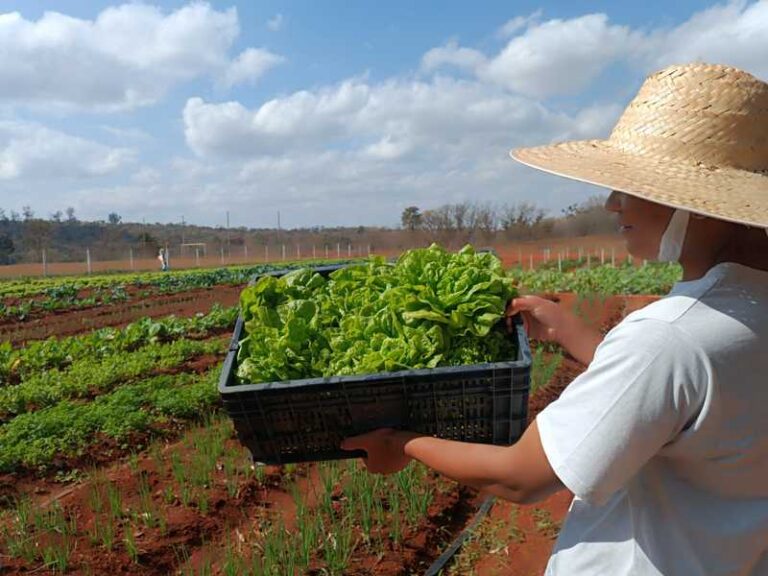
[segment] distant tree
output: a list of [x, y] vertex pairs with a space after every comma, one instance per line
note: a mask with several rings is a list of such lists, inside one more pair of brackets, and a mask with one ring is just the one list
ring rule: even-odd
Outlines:
[[111, 212], [108, 216], [108, 222], [113, 225], [115, 225], [119, 224], [122, 220], [121, 216], [115, 212]]
[[0, 234], [0, 264], [11, 264], [11, 256], [15, 250], [15, 247], [12, 238], [7, 234]]
[[63, 213], [59, 210], [55, 211], [57, 212], [52, 213], [50, 217], [52, 221], [59, 223], [62, 221]]
[[71, 207], [71, 206], [66, 208], [65, 212], [67, 221], [70, 222], [76, 222], [77, 220], [74, 207]]
[[27, 205], [22, 207], [22, 214], [24, 221], [28, 221], [34, 218], [34, 212], [29, 205]]
[[422, 222], [422, 215], [419, 208], [415, 206], [409, 206], [404, 209], [401, 215], [401, 221], [402, 227], [408, 230], [413, 231], [420, 227]]
[[0, 208], [0, 221], [4, 221], [2, 222], [8, 221], [8, 218], [4, 209]]
[[10, 216], [10, 220], [14, 222], [18, 222], [20, 220], [20, 216], [19, 213], [14, 210], [11, 210]]
[[25, 248], [31, 248], [38, 252], [43, 248], [48, 247], [51, 237], [51, 224], [45, 220], [39, 219], [32, 219], [24, 224], [23, 234], [22, 238]]

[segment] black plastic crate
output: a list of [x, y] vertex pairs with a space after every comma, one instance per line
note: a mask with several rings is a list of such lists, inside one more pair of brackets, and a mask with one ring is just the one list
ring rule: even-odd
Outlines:
[[[502, 445], [509, 445], [519, 439], [526, 427], [531, 364], [531, 353], [522, 323], [516, 321], [510, 337], [517, 338], [518, 358], [502, 362], [450, 367], [252, 384], [236, 384], [238, 342], [242, 339], [243, 321], [239, 316], [219, 382], [219, 392], [224, 408], [233, 421], [241, 443], [249, 449], [254, 461], [272, 464], [339, 459], [363, 456], [363, 451], [343, 451], [338, 448], [344, 438], [382, 427], [404, 429], [448, 439]], [[342, 266], [315, 267], [316, 272], [327, 275]], [[268, 274], [278, 276], [288, 271], [279, 271]]]

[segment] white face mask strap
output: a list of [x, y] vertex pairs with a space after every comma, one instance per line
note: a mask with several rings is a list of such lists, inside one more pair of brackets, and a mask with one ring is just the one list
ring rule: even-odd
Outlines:
[[661, 262], [677, 262], [680, 258], [685, 240], [690, 213], [684, 210], [676, 209], [673, 214], [661, 239], [659, 249], [657, 260]]

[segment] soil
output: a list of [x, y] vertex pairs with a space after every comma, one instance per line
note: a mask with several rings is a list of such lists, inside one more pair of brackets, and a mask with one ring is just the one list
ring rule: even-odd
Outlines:
[[[240, 535], [259, 533], [260, 523], [267, 515], [279, 510], [289, 530], [295, 524], [295, 507], [282, 468], [266, 467], [263, 479], [239, 476], [234, 494], [228, 491], [224, 466], [219, 466], [206, 490], [206, 511], [198, 504], [184, 505], [169, 462], [174, 458], [183, 463], [191, 462], [197, 452], [189, 438], [202, 429], [186, 429], [182, 423], [168, 422], [152, 432], [168, 441], [160, 451], [146, 449], [150, 435], [138, 436], [119, 446], [103, 437], [96, 448], [81, 459], [60, 462], [60, 470], [72, 472], [70, 481], [62, 484], [51, 477], [40, 479], [30, 473], [0, 477], [0, 495], [7, 502], [26, 493], [38, 507], [47, 507], [56, 501], [78, 525], [77, 535], [73, 537], [70, 574], [159, 575], [174, 573], [182, 563], [181, 548], [189, 553], [185, 566], [201, 568], [205, 562], [221, 560], [227, 543], [236, 542]], [[385, 547], [378, 555], [363, 552], [355, 554], [345, 574], [357, 576], [400, 576], [423, 573], [472, 518], [483, 497], [475, 491], [430, 476], [427, 481], [435, 486], [435, 499], [426, 518], [417, 528], [405, 533], [402, 545]], [[533, 506], [520, 506], [498, 500], [491, 512], [489, 521], [505, 524], [513, 536], [479, 560], [474, 569], [479, 576], [507, 573], [521, 575], [542, 575], [559, 525], [566, 515], [571, 496], [565, 491]], [[183, 294], [152, 297], [133, 306], [129, 302], [96, 309], [56, 314], [26, 324], [21, 331], [0, 334], [20, 342], [34, 337], [35, 330], [44, 335], [66, 335], [108, 325], [123, 325], [142, 316], [188, 315], [209, 310], [214, 302], [234, 306], [241, 288], [236, 286], [189, 291]], [[625, 315], [657, 298], [653, 297], [618, 296], [599, 301], [585, 301], [572, 294], [559, 294], [547, 296], [580, 311], [588, 321], [605, 332]], [[95, 536], [106, 512], [94, 513], [93, 499], [105, 481], [113, 482], [121, 495], [124, 518], [119, 520], [113, 549], [107, 552]], [[531, 397], [529, 405], [530, 420], [552, 401], [585, 368], [571, 358], [564, 358], [551, 382]], [[298, 465], [294, 479], [312, 507], [315, 487], [319, 486], [317, 465]], [[150, 509], [167, 523], [165, 528], [127, 520], [141, 509], [140, 484], [150, 488]], [[37, 566], [4, 558], [0, 574], [50, 574]], [[124, 545], [125, 529], [130, 523], [141, 526], [134, 534], [138, 557], [131, 560]], [[183, 371], [207, 369], [218, 359], [205, 356], [184, 367]], [[225, 444], [245, 460], [247, 455], [232, 436]], [[77, 481], [78, 470], [98, 470], [83, 480]], [[137, 458], [125, 458], [130, 452], [144, 450]], [[310, 574], [320, 575], [320, 564]]]
[[208, 288], [196, 289], [174, 294], [156, 295], [125, 303], [118, 303], [91, 308], [56, 312], [30, 320], [19, 322], [8, 321], [0, 324], [0, 339], [9, 341], [16, 345], [21, 345], [25, 341], [43, 339], [54, 335], [58, 337], [77, 334], [108, 326], [119, 327], [144, 317], [156, 318], [172, 315], [188, 317], [198, 313], [208, 313], [215, 302], [225, 307], [237, 305], [243, 287], [227, 285]]

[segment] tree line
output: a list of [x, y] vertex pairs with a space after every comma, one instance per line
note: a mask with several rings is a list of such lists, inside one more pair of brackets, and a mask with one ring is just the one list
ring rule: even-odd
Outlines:
[[[83, 261], [87, 250], [97, 260], [125, 260], [130, 252], [135, 258], [154, 258], [160, 247], [169, 246], [172, 256], [185, 255], [184, 244], [203, 243], [210, 255], [226, 254], [277, 257], [284, 245], [290, 255], [301, 249], [304, 255], [316, 248], [318, 254], [344, 252], [348, 246], [357, 247], [362, 252], [382, 250], [394, 252], [435, 242], [455, 249], [468, 242], [480, 246], [495, 243], [527, 241], [557, 236], [578, 236], [614, 233], [616, 229], [614, 219], [603, 209], [604, 197], [593, 197], [584, 202], [573, 204], [554, 217], [529, 201], [499, 206], [468, 202], [444, 205], [423, 210], [416, 206], [407, 206], [400, 215], [400, 227], [316, 227], [292, 229], [264, 229], [209, 227], [180, 223], [152, 224], [125, 222], [118, 213], [111, 211], [103, 221], [81, 221], [72, 207], [50, 214], [48, 218], [38, 217], [28, 205], [19, 212], [0, 210], [0, 264], [40, 262], [44, 249], [49, 262]], [[194, 257], [194, 249], [188, 249], [186, 255]]]
[[489, 241], [500, 239], [515, 241], [533, 240], [555, 236], [582, 236], [594, 234], [610, 234], [616, 231], [615, 219], [603, 208], [605, 200], [604, 196], [593, 196], [585, 201], [572, 204], [562, 210], [560, 216], [551, 216], [531, 202], [522, 202], [497, 206], [485, 203], [475, 203], [467, 202], [443, 205], [432, 209], [421, 210], [418, 206], [408, 206], [401, 212], [401, 227], [412, 233], [421, 233], [440, 239], [448, 238], [468, 242], [480, 240]]

